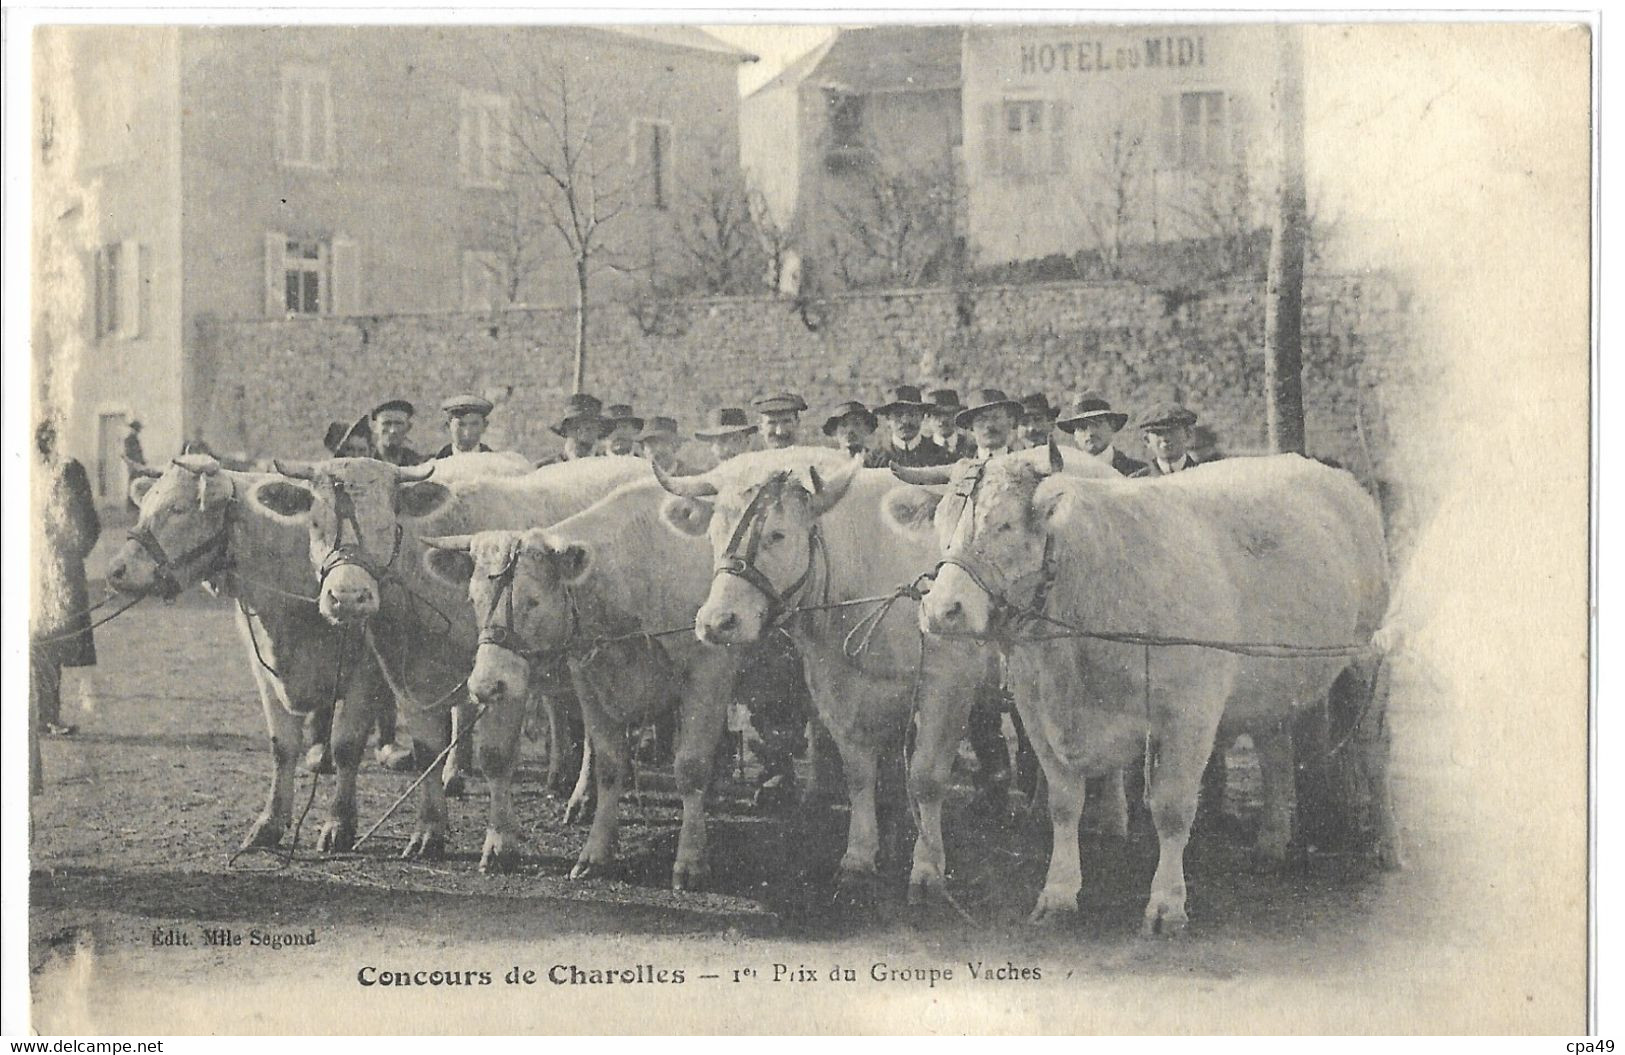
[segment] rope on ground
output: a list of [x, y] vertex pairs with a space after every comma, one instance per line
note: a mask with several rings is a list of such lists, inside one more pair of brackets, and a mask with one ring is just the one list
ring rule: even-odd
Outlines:
[[459, 728], [446, 747], [441, 750], [430, 764], [390, 805], [374, 824], [353, 843], [352, 850], [358, 850], [388, 819], [411, 794], [438, 768], [485, 713], [486, 708], [482, 705], [477, 708], [473, 718], [465, 728]]
[[[242, 846], [228, 858], [227, 869], [250, 871], [277, 871], [288, 868], [295, 862], [303, 823], [313, 805], [320, 779], [320, 771], [311, 773], [310, 788], [306, 803], [295, 820], [288, 847], [284, 848], [279, 844], [270, 846]], [[273, 869], [238, 869], [237, 862], [243, 855], [252, 853], [261, 853], [275, 857], [278, 863]]]

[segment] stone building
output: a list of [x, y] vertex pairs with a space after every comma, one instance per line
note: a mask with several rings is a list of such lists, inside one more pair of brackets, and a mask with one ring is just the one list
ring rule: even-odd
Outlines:
[[[547, 118], [572, 120], [568, 144], [600, 205], [604, 245], [633, 260], [647, 255], [667, 230], [674, 202], [738, 158], [738, 66], [752, 57], [698, 30], [673, 27], [86, 28], [65, 30], [74, 57], [71, 107], [81, 133], [80, 173], [86, 196], [96, 202], [95, 243], [85, 248], [87, 358], [75, 375], [66, 439], [69, 451], [86, 461], [104, 501], [123, 500], [119, 442], [131, 417], [143, 418], [148, 459], [161, 462], [202, 427], [202, 403], [216, 387], [215, 365], [195, 334], [206, 317], [363, 315], [569, 304], [576, 294], [575, 262], [533, 192], [542, 160], [558, 161], [563, 142], [549, 138]], [[389, 377], [378, 377], [377, 395], [389, 393]]]

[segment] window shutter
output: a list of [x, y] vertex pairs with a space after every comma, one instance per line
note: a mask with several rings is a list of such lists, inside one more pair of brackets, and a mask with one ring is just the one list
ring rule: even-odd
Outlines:
[[264, 237], [265, 254], [264, 273], [264, 306], [266, 315], [285, 315], [287, 311], [286, 300], [285, 256], [287, 237], [283, 232], [267, 232]]
[[982, 162], [985, 176], [999, 175], [1001, 169], [1002, 141], [1002, 126], [1000, 120], [1000, 106], [996, 103], [983, 103], [981, 109], [981, 121], [983, 140], [983, 149]]
[[359, 313], [361, 309], [360, 298], [358, 247], [354, 241], [342, 235], [336, 235], [332, 241], [329, 262], [329, 314], [348, 315]]
[[318, 149], [322, 152], [320, 162], [323, 166], [336, 167], [336, 133], [331, 84], [325, 76], [319, 82], [320, 99], [315, 105], [320, 105], [323, 116], [322, 138], [320, 144], [312, 144], [312, 150]]
[[294, 108], [298, 105], [298, 85], [285, 69], [281, 76], [279, 105], [276, 110], [275, 145], [276, 155], [279, 162], [286, 163], [292, 159], [290, 136]]
[[1161, 100], [1160, 133], [1160, 156], [1165, 167], [1178, 167], [1180, 162], [1178, 137], [1179, 105], [1179, 95], [1164, 95]]
[[1051, 158], [1050, 170], [1052, 174], [1060, 175], [1068, 172], [1069, 158], [1067, 133], [1070, 104], [1064, 100], [1050, 101], [1048, 108], [1048, 117], [1050, 124]]
[[1238, 164], [1244, 163], [1246, 154], [1246, 140], [1245, 129], [1249, 117], [1243, 98], [1238, 95], [1229, 95], [1225, 97], [1226, 140], [1227, 152], [1225, 156], [1226, 161]]
[[143, 304], [142, 289], [142, 262], [139, 242], [128, 240], [121, 243], [119, 248], [120, 266], [118, 278], [119, 286], [118, 296], [120, 307], [119, 336], [128, 339], [140, 336], [142, 329]]
[[98, 246], [92, 255], [93, 284], [94, 296], [92, 307], [94, 336], [98, 340], [106, 336], [106, 315], [108, 299], [107, 279], [108, 275], [106, 248]]

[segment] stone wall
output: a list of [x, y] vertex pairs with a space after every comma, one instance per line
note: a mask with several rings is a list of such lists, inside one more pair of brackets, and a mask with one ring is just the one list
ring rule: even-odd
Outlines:
[[[713, 406], [746, 404], [758, 392], [799, 391], [818, 412], [853, 395], [872, 403], [886, 386], [903, 381], [944, 382], [962, 390], [993, 384], [1016, 396], [1042, 390], [1055, 399], [1083, 387], [1096, 387], [1129, 412], [1157, 398], [1177, 398], [1198, 412], [1230, 450], [1256, 450], [1264, 445], [1263, 358], [1264, 288], [1252, 283], [1170, 294], [1129, 283], [1059, 283], [844, 294], [802, 308], [785, 298], [735, 297], [599, 306], [591, 316], [587, 388], [606, 401], [631, 401], [642, 414], [675, 413], [686, 432]], [[497, 401], [490, 439], [540, 457], [559, 443], [548, 429], [570, 389], [574, 313], [568, 309], [276, 320], [200, 319], [199, 336], [219, 365], [204, 408], [207, 436], [221, 452], [315, 456], [327, 421], [352, 418], [384, 397], [402, 396], [422, 407], [412, 440], [421, 451], [444, 443], [437, 405], [448, 394], [473, 390]], [[1406, 343], [1408, 298], [1390, 275], [1312, 276], [1305, 306], [1305, 396], [1311, 452], [1380, 472], [1387, 440], [1384, 399], [1409, 367]]]

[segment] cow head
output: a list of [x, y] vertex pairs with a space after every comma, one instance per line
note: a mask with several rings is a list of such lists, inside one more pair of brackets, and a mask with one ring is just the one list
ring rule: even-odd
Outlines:
[[930, 589], [920, 605], [920, 627], [925, 632], [986, 636], [994, 632], [999, 605], [1028, 603], [1042, 576], [1050, 509], [1035, 504], [1035, 493], [1045, 478], [1063, 469], [1061, 456], [1052, 443], [1047, 461], [1010, 456], [956, 466], [946, 494], [933, 503], [916, 502], [910, 519], [907, 499], [889, 495], [886, 506], [892, 523], [923, 531], [922, 512], [929, 504], [942, 558]]
[[507, 699], [524, 699], [530, 690], [531, 662], [541, 657], [562, 655], [576, 630], [576, 612], [568, 588], [586, 574], [585, 561], [579, 547], [553, 548], [538, 528], [526, 532], [490, 531], [477, 534], [423, 539], [433, 555], [430, 565], [436, 575], [450, 582], [462, 575], [480, 627], [479, 644], [468, 684], [470, 695], [484, 705]]
[[213, 458], [203, 455], [185, 455], [175, 459], [162, 474], [141, 476], [132, 482], [130, 494], [140, 505], [140, 514], [128, 540], [111, 561], [107, 574], [108, 584], [123, 594], [173, 597], [219, 570], [224, 558], [228, 515], [235, 496], [234, 485]]
[[[382, 577], [392, 568], [399, 555], [403, 530], [401, 519], [429, 516], [451, 497], [448, 488], [426, 480], [435, 466], [401, 467], [370, 458], [339, 458], [317, 463], [275, 463], [280, 474], [303, 484], [313, 498], [306, 511], [311, 558], [320, 580], [319, 610], [333, 625], [357, 625], [379, 612]], [[288, 515], [277, 506], [289, 496], [263, 489], [251, 496], [276, 513]]]
[[668, 478], [658, 473], [664, 486], [676, 496], [663, 507], [662, 515], [674, 529], [693, 536], [709, 531], [716, 570], [709, 595], [696, 616], [696, 633], [700, 640], [714, 645], [758, 641], [785, 607], [795, 604], [796, 595], [813, 573], [816, 521], [844, 497], [862, 464], [857, 459], [825, 481], [815, 469], [766, 469], [747, 482], [736, 483], [721, 492], [705, 478]]

